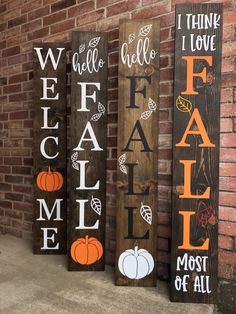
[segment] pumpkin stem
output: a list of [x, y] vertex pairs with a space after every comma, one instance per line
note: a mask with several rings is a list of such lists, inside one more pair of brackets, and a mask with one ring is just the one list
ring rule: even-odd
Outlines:
[[51, 172], [51, 169], [49, 165], [48, 169], [48, 173], [50, 176]]
[[85, 239], [85, 243], [87, 246], [88, 242], [88, 235], [86, 235]]
[[134, 251], [135, 258], [136, 257], [138, 257], [138, 246], [135, 246]]

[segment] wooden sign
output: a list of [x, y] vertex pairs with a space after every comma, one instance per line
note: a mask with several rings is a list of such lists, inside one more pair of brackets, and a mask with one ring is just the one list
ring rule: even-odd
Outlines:
[[175, 73], [174, 109], [173, 158], [173, 194], [172, 227], [171, 290], [171, 301], [212, 303], [216, 302], [217, 290], [218, 221], [219, 141], [220, 97], [221, 63], [222, 29], [222, 4], [196, 4], [186, 5], [176, 5]]
[[119, 75], [119, 100], [118, 123], [118, 159], [117, 178], [118, 192], [116, 266], [116, 284], [134, 286], [156, 286], [156, 236], [157, 186], [157, 159], [158, 111], [159, 73], [159, 36], [160, 26], [158, 20], [123, 20], [120, 25]]
[[71, 144], [70, 167], [70, 187], [69, 191], [70, 201], [68, 235], [69, 239], [68, 264], [68, 270], [104, 270], [105, 229], [106, 185], [106, 123], [107, 79], [107, 35], [103, 33], [91, 32], [73, 32], [72, 41], [72, 67], [71, 90]]
[[33, 53], [34, 67], [34, 162], [34, 205], [35, 211], [34, 234], [34, 254], [66, 254], [66, 48], [61, 44], [44, 43], [34, 45]]

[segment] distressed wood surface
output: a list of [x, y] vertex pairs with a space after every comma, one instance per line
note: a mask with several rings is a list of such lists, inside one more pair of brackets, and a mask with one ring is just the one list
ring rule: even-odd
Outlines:
[[[33, 167], [34, 183], [34, 215], [33, 250], [35, 254], [66, 254], [66, 164], [66, 54], [65, 45], [58, 43], [42, 43], [33, 45], [35, 47], [42, 47], [42, 57], [45, 58], [49, 48], [51, 48], [54, 56], [57, 61], [58, 53], [57, 48], [63, 48], [58, 66], [55, 71], [50, 60], [48, 60], [44, 70], [42, 70], [39, 61], [36, 51], [33, 49], [34, 77], [34, 98], [33, 102], [34, 114], [34, 138], [33, 155], [34, 163]], [[42, 171], [48, 171], [49, 165], [52, 171], [57, 171], [61, 173], [64, 181], [61, 190], [49, 192], [40, 190], [36, 183], [38, 174]], [[36, 199], [44, 199], [50, 212], [56, 199], [62, 199], [60, 209], [60, 215], [61, 221], [55, 221], [56, 215], [56, 209], [49, 221], [44, 214], [45, 221], [38, 221], [39, 215], [39, 203]], [[58, 82], [55, 86], [54, 94], [49, 92], [50, 97], [59, 93], [59, 100], [42, 100], [43, 86], [42, 77], [57, 78]], [[59, 247], [57, 250], [53, 249], [42, 250], [43, 244], [43, 233], [41, 228], [57, 228], [57, 234], [53, 231], [48, 232], [48, 236], [54, 235], [54, 241], [48, 240], [48, 246], [54, 246], [59, 242]], [[40, 151], [40, 145], [43, 139], [49, 136], [58, 137], [58, 141], [59, 145], [56, 145], [54, 141], [48, 140], [44, 148], [49, 155], [55, 155], [58, 151], [58, 156], [54, 159], [48, 159], [43, 156]], [[43, 111], [40, 107], [51, 107], [48, 111], [48, 126], [54, 126], [58, 121], [59, 125], [58, 129], [42, 129], [43, 123]], [[48, 86], [56, 82], [49, 81]]]
[[[81, 138], [87, 123], [90, 122], [99, 145], [103, 151], [92, 151], [93, 145], [90, 141], [84, 141], [82, 146], [84, 150], [78, 152], [78, 156], [77, 160], [85, 160], [90, 162], [86, 166], [86, 173], [85, 178], [86, 186], [94, 186], [99, 179], [100, 181], [100, 186], [98, 190], [75, 190], [80, 184], [80, 178], [79, 174], [81, 170], [77, 170], [73, 167], [71, 159], [69, 159], [70, 165], [70, 182], [69, 197], [70, 201], [69, 214], [68, 237], [68, 269], [71, 271], [104, 270], [105, 264], [105, 252], [103, 251], [102, 257], [94, 263], [90, 265], [83, 265], [74, 261], [71, 256], [71, 247], [73, 242], [80, 238], [91, 237], [95, 237], [102, 245], [104, 251], [105, 249], [105, 223], [106, 201], [106, 142], [107, 88], [107, 34], [96, 32], [73, 32], [72, 39], [72, 58], [75, 53], [79, 53], [79, 64], [86, 63], [86, 57], [89, 50], [93, 52], [96, 48], [98, 52], [98, 60], [102, 59], [104, 63], [97, 73], [95, 70], [91, 73], [87, 70], [81, 74], [74, 70], [72, 61], [71, 90], [71, 116], [70, 121], [71, 143], [71, 156], [76, 152], [74, 149], [78, 144]], [[87, 94], [96, 93], [96, 99], [95, 103], [91, 98], [86, 100], [88, 111], [77, 111], [81, 106], [81, 89], [77, 82], [95, 83], [94, 82], [100, 83], [100, 91], [94, 86], [87, 86]], [[89, 200], [85, 205], [85, 226], [93, 226], [99, 219], [99, 225], [98, 229], [74, 229], [80, 224], [80, 207], [76, 200]], [[99, 216], [91, 207], [91, 198], [98, 198], [101, 202], [101, 213]], [[99, 112], [98, 107], [99, 102], [105, 107], [105, 111], [100, 117], [96, 116]], [[91, 136], [87, 133], [86, 138]], [[93, 117], [96, 121], [92, 121]]]
[[[159, 21], [155, 20], [124, 20], [120, 22], [119, 39], [119, 97], [118, 120], [118, 148], [117, 185], [118, 189], [117, 216], [116, 251], [116, 285], [133, 286], [156, 286], [156, 239], [157, 235], [156, 222], [157, 200], [157, 149], [158, 127], [158, 109], [151, 111], [148, 106], [149, 99], [155, 101], [157, 108], [158, 106], [159, 82], [159, 32], [160, 28]], [[154, 261], [154, 268], [150, 273], [139, 279], [132, 279], [127, 276], [127, 272], [122, 274], [119, 264], [121, 254], [128, 249], [134, 250], [136, 247], [147, 250], [151, 255]], [[153, 49], [157, 53], [148, 65], [144, 60], [143, 64], [136, 63], [129, 67], [127, 62], [122, 62], [122, 45], [127, 42], [128, 48], [128, 54], [135, 54], [138, 41], [143, 40], [148, 37], [148, 54]], [[131, 141], [129, 147], [130, 151], [125, 150], [133, 129], [138, 122], [144, 134], [144, 140], [152, 151], [145, 151], [143, 141]], [[133, 87], [139, 90], [146, 88], [146, 94], [135, 93], [135, 108], [130, 108], [131, 101], [130, 97], [131, 79], [127, 78], [135, 76], [139, 76], [144, 77], [137, 79]], [[141, 217], [140, 212], [141, 203], [150, 207], [152, 212], [152, 220], [150, 224]], [[132, 262], [130, 267], [135, 269], [137, 260], [132, 256]], [[140, 139], [140, 135], [136, 127], [133, 137]], [[146, 195], [135, 195], [131, 192], [141, 193], [146, 191]], [[127, 160], [118, 159], [123, 155]], [[124, 261], [123, 265], [125, 268], [128, 264]], [[133, 184], [133, 191], [128, 192]], [[131, 211], [126, 207], [134, 207]], [[140, 272], [142, 267], [139, 265]], [[126, 173], [122, 172], [122, 168]], [[149, 111], [149, 113], [143, 113]]]
[[[179, 302], [215, 303], [217, 295], [218, 217], [218, 194], [219, 172], [219, 143], [220, 93], [221, 71], [222, 25], [222, 4], [194, 4], [186, 5], [176, 5], [176, 26], [178, 22], [178, 15], [182, 14], [182, 29], [176, 29], [175, 51], [174, 123], [173, 132], [173, 172], [172, 243], [171, 266], [171, 300]], [[198, 147], [202, 142], [201, 135], [188, 135], [186, 142], [190, 144], [190, 147], [175, 147], [181, 140], [191, 115], [196, 108], [198, 109], [209, 138], [216, 147]], [[201, 78], [195, 77], [193, 82], [194, 90], [198, 92], [197, 96], [181, 94], [186, 88], [186, 62], [180, 57], [193, 55], [198, 56], [213, 56], [213, 62], [212, 67], [202, 60], [194, 62], [194, 72], [201, 72], [205, 66], [207, 73], [207, 81], [203, 82]], [[187, 29], [185, 20], [186, 14], [202, 14], [217, 13], [221, 15], [219, 22], [220, 27], [207, 29]], [[210, 199], [190, 198], [182, 198], [178, 197], [183, 193], [184, 175], [184, 167], [179, 160], [196, 160], [191, 169], [191, 193], [199, 196], [204, 193], [207, 187], [211, 188]], [[209, 250], [187, 250], [178, 248], [183, 242], [183, 217], [178, 211], [190, 211], [196, 213], [191, 216], [190, 231], [190, 243], [194, 246], [201, 246], [208, 237], [209, 239]], [[189, 35], [216, 35], [215, 51], [201, 49], [200, 51], [191, 51]], [[178, 96], [183, 97], [193, 104], [190, 112], [182, 112], [177, 108], [176, 103]], [[194, 291], [197, 276], [204, 276], [204, 282], [209, 275], [209, 291], [205, 293], [203, 289]], [[177, 271], [177, 257], [183, 257], [187, 252], [192, 269], [181, 267]], [[187, 289], [185, 293], [182, 287], [179, 292], [175, 286], [177, 276], [182, 277], [187, 274]], [[190, 262], [197, 258], [207, 257], [206, 271], [198, 269], [196, 264]], [[185, 51], [181, 51], [182, 36], [186, 36], [186, 44]]]

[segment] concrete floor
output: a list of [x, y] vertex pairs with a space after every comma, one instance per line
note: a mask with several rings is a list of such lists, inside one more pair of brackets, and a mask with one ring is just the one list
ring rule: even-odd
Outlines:
[[114, 284], [114, 273], [112, 267], [107, 267], [105, 272], [68, 272], [66, 269], [66, 256], [34, 256], [31, 251], [31, 243], [6, 235], [0, 235], [0, 313], [6, 314], [23, 313], [37, 314], [44, 313], [51, 314], [68, 313], [91, 314], [95, 313], [104, 314], [102, 313], [117, 314], [121, 313], [128, 314], [135, 313], [150, 314], [154, 313], [173, 314], [181, 313], [196, 314], [202, 313], [207, 314], [213, 313], [214, 309], [212, 305], [174, 303], [169, 302], [169, 297], [168, 284], [158, 281], [156, 288], [139, 288], [117, 287]]

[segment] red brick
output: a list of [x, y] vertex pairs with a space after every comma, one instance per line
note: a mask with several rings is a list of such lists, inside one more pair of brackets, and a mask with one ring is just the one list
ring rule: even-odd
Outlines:
[[167, 238], [168, 240], [171, 236], [171, 230], [170, 226], [160, 225], [158, 225], [157, 232], [157, 236], [160, 237]]
[[21, 12], [22, 14], [27, 13], [34, 10], [39, 8], [41, 6], [41, 2], [43, 1], [40, 0], [36, 0], [34, 1], [30, 1], [30, 2], [25, 4], [21, 9]]
[[12, 168], [12, 173], [16, 174], [29, 175], [31, 174], [31, 168], [33, 167], [19, 166], [15, 167], [17, 166], [13, 167]]
[[20, 119], [27, 119], [28, 117], [28, 111], [17, 111], [15, 112], [11, 112], [10, 114], [10, 118], [11, 120]]
[[68, 10], [68, 16], [69, 18], [73, 17], [77, 17], [88, 13], [89, 12], [94, 10], [95, 8], [94, 1], [87, 1], [84, 3], [78, 4], [78, 5], [69, 9]]
[[33, 192], [32, 191], [33, 187], [29, 186], [13, 185], [13, 191], [16, 192], [21, 193], [25, 193], [29, 194]]
[[223, 132], [232, 132], [233, 130], [233, 122], [231, 118], [224, 118], [226, 119], [221, 119], [220, 122], [220, 131]]
[[[142, 19], [149, 18], [162, 15], [170, 12], [171, 10], [171, 3], [170, 1], [166, 2], [161, 1], [155, 5], [149, 7], [143, 8], [132, 13], [132, 18], [137, 19]], [[117, 7], [119, 6], [118, 4]]]
[[16, 83], [24, 81], [27, 81], [28, 78], [27, 73], [19, 73], [21, 74], [17, 74], [9, 77], [9, 84]]
[[107, 12], [107, 17], [108, 17], [122, 13], [129, 11], [131, 11], [139, 8], [140, 6], [140, 1], [138, 0], [128, 0], [124, 1], [118, 3], [120, 4], [116, 4], [109, 6], [106, 8]]
[[222, 55], [223, 57], [227, 57], [231, 56], [234, 57], [236, 54], [236, 42], [226, 42], [228, 43], [223, 43], [222, 51]]
[[4, 40], [0, 42], [0, 49], [2, 49], [6, 48], [6, 40]]
[[222, 177], [224, 178], [220, 178], [220, 190], [227, 191], [236, 191], [236, 178], [230, 177], [232, 178], [228, 177]]
[[171, 41], [163, 42], [160, 44], [160, 52], [161, 56], [163, 54], [173, 53], [174, 51], [174, 42], [172, 39]]
[[221, 264], [222, 263], [219, 263], [218, 270], [218, 274], [220, 278], [235, 280], [236, 280], [236, 268], [231, 265], [225, 265], [225, 263]]
[[22, 219], [23, 215], [22, 212], [19, 212], [15, 210], [5, 210], [5, 216], [17, 219]]
[[235, 176], [236, 178], [236, 163], [220, 163], [220, 168], [219, 166], [220, 172], [220, 176], [223, 176], [228, 177]]
[[234, 26], [232, 25], [224, 25], [223, 30], [223, 40], [225, 41], [229, 41], [234, 40], [234, 31], [235, 33]]
[[18, 157], [7, 157], [9, 158], [4, 158], [4, 164], [7, 165], [22, 165], [22, 159]]
[[8, 85], [3, 87], [3, 92], [4, 94], [13, 93], [20, 92], [21, 90], [21, 86], [20, 84], [17, 84], [13, 85]]
[[98, 8], [102, 7], [106, 7], [115, 3], [119, 2], [121, 0], [100, 0], [98, 1], [97, 2], [97, 6]]
[[33, 209], [33, 205], [31, 204], [22, 203], [14, 202], [13, 207], [14, 209], [27, 212], [31, 212], [32, 214]]
[[14, 94], [9, 96], [9, 102], [11, 102], [22, 101], [27, 100], [27, 93], [17, 93], [19, 94]]
[[17, 129], [22, 128], [23, 122], [21, 121], [7, 121], [9, 122], [5, 122], [4, 125], [4, 129]]
[[20, 46], [14, 46], [16, 47], [11, 47], [3, 50], [2, 53], [2, 57], [7, 57], [19, 54], [20, 52]]
[[7, 27], [7, 23], [1, 23], [0, 26], [0, 31], [4, 31]]
[[31, 31], [29, 32], [31, 32], [42, 27], [42, 21], [41, 19], [37, 19], [35, 20], [34, 20], [28, 23], [21, 26], [21, 31], [22, 33], [27, 32]]
[[236, 73], [229, 73], [227, 74], [223, 74], [222, 77], [221, 86], [223, 87], [236, 86]]
[[23, 201], [23, 195], [15, 193], [5, 193], [5, 199], [8, 200], [19, 201]]
[[222, 61], [222, 72], [230, 72], [234, 71], [234, 68], [235, 66], [233, 57], [226, 57], [228, 58], [223, 58]]
[[220, 206], [219, 209], [219, 219], [227, 221], [236, 221], [236, 209], [232, 207], [228, 207]]
[[235, 162], [236, 156], [236, 149], [232, 148], [221, 148], [220, 151], [220, 160], [226, 162]]
[[170, 253], [163, 251], [157, 251], [157, 261], [159, 262], [166, 263], [170, 264]]
[[[4, 208], [8, 208], [11, 209], [12, 207], [12, 203], [8, 201], [4, 200], [0, 200], [0, 207]], [[1, 220], [1, 216], [0, 218]]]
[[224, 88], [222, 89], [221, 90], [221, 103], [226, 103], [224, 102], [228, 103], [233, 102], [233, 89], [231, 88]]
[[0, 4], [0, 14], [6, 11], [7, 9], [7, 8], [6, 4], [2, 4], [1, 6]]
[[229, 117], [236, 116], [236, 106], [233, 104], [222, 104], [221, 107], [221, 117]]
[[73, 19], [69, 19], [69, 20], [67, 19], [66, 21], [59, 23], [56, 24], [51, 26], [51, 32], [52, 34], [65, 31], [66, 30], [74, 28], [75, 24], [75, 20]]
[[227, 206], [236, 206], [236, 193], [226, 192], [222, 192], [222, 190], [219, 194], [219, 201], [220, 205]]
[[31, 21], [39, 18], [45, 16], [50, 13], [50, 11], [49, 6], [45, 6], [47, 7], [40, 8], [29, 13], [28, 16], [28, 21]]
[[219, 224], [219, 233], [222, 234], [229, 236], [236, 236], [236, 222], [222, 221], [220, 221]]
[[53, 14], [52, 14], [48, 16], [43, 19], [43, 26], [47, 26], [58, 22], [64, 20], [65, 20], [66, 16], [66, 12], [64, 11], [60, 11], [60, 12]]
[[236, 18], [236, 12], [234, 11], [230, 12], [224, 12], [223, 18], [224, 24], [224, 25], [227, 24], [235, 24]]
[[227, 265], [236, 265], [236, 256], [235, 252], [232, 252], [223, 250], [219, 250], [219, 262], [222, 263], [226, 264]]
[[27, 60], [27, 54], [19, 54], [21, 55], [13, 56], [8, 58], [8, 65], [11, 65], [21, 63], [19, 64], [26, 62]]
[[167, 239], [162, 238], [158, 238], [157, 241], [157, 248], [158, 250], [169, 251], [169, 240]]
[[57, 3], [51, 5], [51, 12], [53, 13], [63, 9], [67, 8], [76, 4], [76, 0], [63, 0], [56, 2]]
[[28, 35], [28, 40], [33, 40], [47, 36], [49, 33], [49, 27], [45, 27], [45, 28], [40, 29], [33, 32], [30, 32]]
[[169, 213], [159, 212], [157, 214], [157, 221], [158, 225], [169, 225], [171, 220], [170, 219], [170, 215]]
[[77, 18], [76, 23], [78, 26], [87, 24], [95, 22], [103, 18], [105, 13], [106, 12], [102, 9], [95, 11], [84, 15]]
[[223, 133], [225, 134], [221, 134], [220, 139], [220, 143], [221, 147], [236, 147], [236, 134], [230, 133]]
[[0, 113], [0, 121], [4, 121], [8, 120], [8, 113]]
[[22, 24], [27, 22], [27, 15], [22, 15], [22, 16], [14, 18], [15, 19], [8, 20], [8, 28], [14, 27]]
[[1, 191], [11, 191], [11, 184], [1, 182]]

